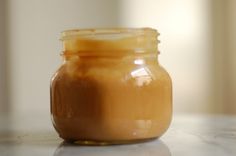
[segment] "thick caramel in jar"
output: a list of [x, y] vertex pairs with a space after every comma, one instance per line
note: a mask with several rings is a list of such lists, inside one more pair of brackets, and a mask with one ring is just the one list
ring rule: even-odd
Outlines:
[[157, 60], [158, 53], [157, 46], [157, 32], [149, 28], [143, 28], [141, 29], [102, 29], [70, 30], [62, 33], [63, 49], [63, 54], [64, 62], [54, 75], [51, 82], [51, 113], [54, 126], [61, 138], [70, 141], [76, 141], [84, 143], [88, 142], [101, 143], [127, 143], [159, 137], [166, 131], [170, 123], [172, 114], [172, 95], [171, 80], [168, 74], [159, 64]]

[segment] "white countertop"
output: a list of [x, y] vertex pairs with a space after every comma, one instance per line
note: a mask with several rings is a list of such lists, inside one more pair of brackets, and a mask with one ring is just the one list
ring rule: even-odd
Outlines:
[[140, 156], [236, 156], [236, 116], [199, 116], [188, 115], [174, 116], [170, 129], [159, 139], [150, 142], [128, 145], [98, 146], [77, 146], [64, 143], [57, 135], [52, 126], [51, 123], [49, 114], [32, 113], [31, 115], [27, 114], [17, 115], [16, 114], [5, 116], [7, 115], [0, 115], [0, 156], [65, 156], [112, 156], [110, 155], [119, 156], [133, 156], [131, 155]]

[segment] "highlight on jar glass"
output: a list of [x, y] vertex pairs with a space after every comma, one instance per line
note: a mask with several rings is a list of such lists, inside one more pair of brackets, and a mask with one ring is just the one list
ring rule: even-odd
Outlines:
[[158, 33], [155, 29], [147, 28], [120, 28], [118, 29], [80, 29], [63, 31], [61, 34], [61, 40], [63, 44], [63, 53], [62, 51], [63, 63], [52, 77], [50, 90], [51, 98], [51, 114], [53, 124], [60, 137], [67, 141], [80, 144], [119, 144], [140, 142], [158, 138], [168, 129], [172, 116], [172, 89], [171, 78], [164, 68], [158, 63]]

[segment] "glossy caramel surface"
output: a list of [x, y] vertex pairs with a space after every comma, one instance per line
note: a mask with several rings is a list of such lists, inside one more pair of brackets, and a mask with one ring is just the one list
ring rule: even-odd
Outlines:
[[[156, 55], [148, 54], [137, 54], [131, 51], [122, 51], [116, 44], [111, 46], [109, 41], [102, 41], [103, 45], [110, 45], [109, 50], [99, 51], [98, 45], [102, 42], [97, 41], [80, 40], [73, 41], [78, 44], [68, 44], [64, 42], [64, 48], [69, 51], [64, 51], [63, 56], [65, 60], [63, 64], [55, 74], [52, 79], [51, 86], [51, 112], [54, 126], [61, 137], [66, 140], [76, 140], [108, 141], [120, 141], [135, 140], [153, 138], [161, 136], [168, 127], [170, 123], [172, 114], [172, 95], [171, 80], [167, 72], [158, 64]], [[89, 51], [78, 51], [82, 46], [89, 47]], [[79, 44], [81, 46], [75, 46], [73, 52], [73, 46]], [[107, 55], [107, 52], [111, 53], [114, 55]]]

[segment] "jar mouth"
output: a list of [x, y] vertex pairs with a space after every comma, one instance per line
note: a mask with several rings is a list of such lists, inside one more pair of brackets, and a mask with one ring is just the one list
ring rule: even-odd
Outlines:
[[76, 54], [75, 53], [90, 55], [92, 54], [94, 55], [101, 54], [104, 52], [114, 55], [115, 54], [119, 54], [122, 52], [127, 53], [125, 52], [144, 53], [154, 53], [158, 52], [158, 47], [157, 45], [159, 42], [157, 38], [159, 34], [156, 29], [148, 28], [97, 28], [95, 29], [78, 29], [66, 30], [61, 33], [61, 40], [63, 43], [63, 49], [64, 53]]
[[[62, 31], [61, 34], [60, 40], [67, 40], [79, 38], [95, 38], [95, 37], [99, 39], [100, 36], [101, 38], [102, 39], [106, 39], [107, 36], [107, 39], [116, 39], [126, 36], [136, 36], [143, 35], [157, 37], [159, 34], [157, 30], [152, 28], [146, 27], [142, 27], [144, 28], [98, 28], [80, 29], [73, 29]], [[113, 37], [110, 36], [113, 35]]]

